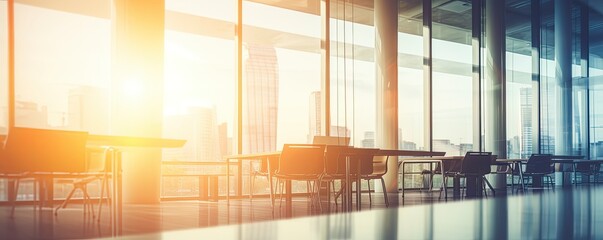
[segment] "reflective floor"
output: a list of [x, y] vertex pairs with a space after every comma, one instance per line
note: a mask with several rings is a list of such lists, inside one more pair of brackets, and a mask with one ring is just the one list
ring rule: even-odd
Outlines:
[[[156, 205], [126, 205], [124, 209], [124, 235], [128, 238], [157, 239], [161, 238], [172, 239], [603, 239], [603, 186], [579, 186], [572, 188], [561, 188], [534, 193], [500, 196], [494, 198], [453, 201], [437, 201], [437, 194], [416, 193], [408, 194], [405, 199], [398, 199], [398, 206], [383, 207], [383, 198], [373, 198], [373, 207], [369, 208], [368, 201], [364, 201], [364, 210], [360, 212], [346, 213], [317, 214], [309, 208], [307, 200], [301, 197], [294, 200], [292, 216], [285, 216], [277, 211], [273, 214], [268, 201], [264, 199], [234, 201], [229, 208], [225, 202], [166, 202]], [[9, 207], [1, 207], [0, 229], [3, 239], [62, 238], [90, 238], [110, 236], [107, 218], [101, 220], [100, 224], [90, 218], [83, 216], [81, 208], [77, 206], [67, 209], [55, 218], [49, 210], [34, 215], [31, 206], [20, 206], [14, 219], [8, 217]]]

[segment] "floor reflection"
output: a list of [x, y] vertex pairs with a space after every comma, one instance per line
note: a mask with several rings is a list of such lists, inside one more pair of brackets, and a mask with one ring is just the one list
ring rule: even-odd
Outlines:
[[[573, 188], [559, 188], [538, 193], [532, 193], [467, 200], [443, 202], [439, 204], [421, 203], [428, 195], [418, 194], [398, 201], [398, 206], [387, 209], [382, 206], [364, 206], [365, 212], [320, 214], [304, 198], [294, 199], [292, 208], [288, 211], [277, 207], [273, 212], [269, 200], [255, 199], [251, 201], [247, 199], [232, 201], [229, 206], [224, 202], [166, 202], [154, 205], [124, 205], [124, 235], [130, 237], [153, 238], [164, 238], [255, 239], [603, 239], [603, 229], [599, 227], [603, 221], [603, 207], [598, 206], [603, 197], [603, 187], [593, 186], [582, 186]], [[35, 213], [30, 206], [18, 206], [15, 218], [7, 217], [11, 207], [5, 206], [0, 207], [0, 230], [3, 234], [3, 239], [62, 238], [88, 238], [109, 237], [111, 232], [108, 213], [104, 213], [100, 222], [82, 214], [81, 206], [76, 205], [61, 212], [56, 216], [48, 209]], [[418, 204], [408, 205], [413, 202]]]

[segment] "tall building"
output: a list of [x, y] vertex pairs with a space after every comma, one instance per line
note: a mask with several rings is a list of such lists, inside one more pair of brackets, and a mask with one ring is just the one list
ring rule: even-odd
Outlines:
[[365, 148], [374, 148], [375, 146], [375, 132], [371, 131], [368, 131], [364, 133], [364, 138], [362, 141], [362, 147]]
[[247, 44], [248, 58], [245, 62], [245, 78], [243, 82], [243, 114], [242, 145], [244, 153], [252, 153], [274, 151], [276, 150], [277, 127], [278, 99], [278, 63], [275, 48], [270, 46], [263, 46]]
[[220, 161], [221, 157], [220, 148], [219, 131], [216, 118], [216, 113], [214, 108], [200, 107], [191, 107], [186, 114], [168, 116], [164, 117], [163, 136], [167, 138], [182, 139], [186, 140], [186, 144], [182, 148], [163, 149], [163, 159], [167, 161], [192, 161], [205, 162]]
[[520, 151], [520, 158], [527, 158], [533, 153], [532, 144], [533, 129], [532, 128], [532, 88], [520, 88], [520, 110], [521, 128]]
[[29, 127], [38, 128], [48, 128], [48, 111], [46, 106], [39, 107], [37, 103], [33, 102], [19, 101], [15, 101], [15, 121], [17, 126]]
[[321, 135], [322, 133], [322, 123], [321, 110], [322, 112], [321, 103], [321, 91], [315, 91], [310, 94], [309, 101], [309, 126], [308, 143], [312, 142], [314, 136]]
[[102, 134], [108, 133], [110, 128], [109, 109], [110, 104], [108, 92], [106, 90], [99, 88], [87, 86], [80, 86], [69, 91], [68, 102], [68, 106], [67, 129], [87, 131], [91, 133]]

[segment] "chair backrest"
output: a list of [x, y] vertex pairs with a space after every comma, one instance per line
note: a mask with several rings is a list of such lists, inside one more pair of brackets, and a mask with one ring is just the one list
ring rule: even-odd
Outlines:
[[461, 173], [469, 175], [484, 175], [490, 173], [492, 158], [492, 154], [489, 152], [467, 152], [461, 163]]
[[350, 138], [350, 137], [327, 136], [326, 136], [314, 136], [313, 139], [313, 144], [333, 145], [345, 146], [349, 146]]
[[[350, 166], [350, 171], [353, 173], [357, 172], [358, 160], [360, 164], [360, 174], [363, 175], [373, 174], [373, 160], [375, 155], [379, 149], [375, 148], [354, 148], [350, 150], [354, 152], [351, 157], [351, 162], [352, 166]], [[342, 166], [344, 174], [345, 172], [345, 163]]]
[[330, 175], [337, 174], [343, 174], [345, 171], [345, 155], [341, 153], [352, 147], [347, 146], [333, 145], [327, 145], [325, 155], [325, 172]]
[[68, 131], [26, 128], [15, 127], [10, 129], [5, 143], [4, 150], [3, 161], [6, 161], [7, 167], [10, 171], [29, 172], [83, 172], [87, 170], [86, 147], [86, 142], [89, 135], [85, 132]]
[[528, 160], [526, 164], [526, 166], [525, 173], [529, 173], [536, 174], [540, 173], [543, 174], [548, 174], [553, 172], [553, 168], [551, 167], [552, 163], [552, 155], [548, 154], [532, 154]]
[[281, 153], [279, 160], [279, 165], [277, 173], [285, 175], [289, 174], [292, 175], [311, 175], [322, 174], [325, 169], [325, 145], [297, 144], [285, 144]]

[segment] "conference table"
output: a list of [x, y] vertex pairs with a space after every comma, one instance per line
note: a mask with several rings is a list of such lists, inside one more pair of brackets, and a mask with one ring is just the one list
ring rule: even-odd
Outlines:
[[111, 167], [112, 185], [113, 187], [111, 193], [111, 222], [112, 236], [118, 236], [122, 234], [122, 222], [123, 224], [122, 213], [123, 206], [122, 197], [122, 172], [121, 163], [122, 161], [120, 148], [132, 147], [143, 148], [175, 148], [182, 147], [186, 142], [186, 140], [176, 139], [157, 138], [145, 137], [119, 136], [104, 135], [88, 135], [87, 146], [106, 147], [111, 155]]
[[[358, 148], [350, 147], [339, 155], [346, 158], [345, 165], [344, 194], [344, 198], [343, 211], [353, 211], [352, 182], [355, 181], [359, 182], [361, 161], [366, 161], [370, 160], [372, 162], [372, 158], [356, 157], [369, 155], [374, 156], [387, 156], [386, 163], [390, 156], [431, 156], [444, 155], [444, 152], [419, 151], [409, 150], [377, 149], [375, 148]], [[258, 160], [267, 162], [267, 170], [269, 179], [272, 179], [272, 173], [277, 169], [272, 169], [269, 159], [276, 159], [280, 157], [280, 151], [274, 151], [259, 153], [231, 155], [224, 158], [227, 165], [227, 176], [230, 176], [230, 164], [234, 163], [238, 170], [236, 175], [237, 193], [242, 193], [242, 161], [248, 161]], [[285, 195], [286, 206], [290, 211], [292, 200], [292, 195], [291, 182], [286, 180]], [[356, 210], [360, 210], [360, 184], [356, 184], [356, 203]], [[230, 177], [227, 177], [227, 202], [230, 203]], [[270, 194], [272, 204], [274, 204], [274, 199], [272, 190]], [[352, 164], [356, 165], [356, 172], [352, 172]], [[269, 182], [272, 186], [272, 181]]]

